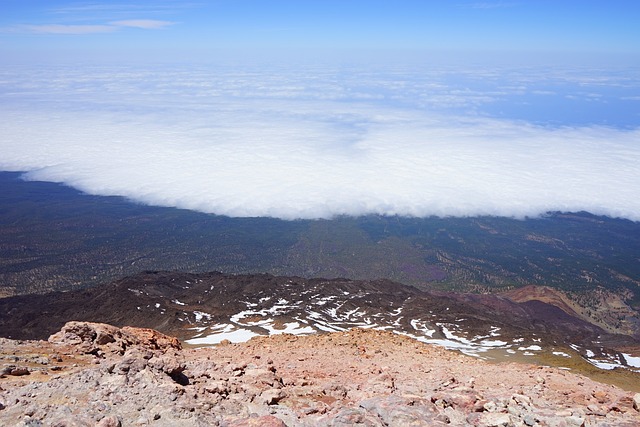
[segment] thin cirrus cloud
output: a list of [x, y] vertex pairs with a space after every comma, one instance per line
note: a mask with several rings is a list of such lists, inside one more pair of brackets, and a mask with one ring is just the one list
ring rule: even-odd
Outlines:
[[[284, 218], [329, 218], [339, 215], [467, 216], [486, 215], [517, 217], [536, 216], [551, 211], [583, 211], [640, 221], [640, 199], [637, 188], [640, 178], [640, 130], [590, 125], [549, 127], [524, 121], [421, 108], [421, 101], [439, 87], [423, 84], [425, 93], [414, 93], [420, 81], [399, 90], [395, 77], [374, 82], [355, 75], [307, 72], [286, 74], [235, 70], [226, 74], [217, 70], [200, 69], [175, 71], [101, 70], [93, 81], [82, 73], [82, 81], [64, 71], [39, 84], [23, 76], [25, 87], [14, 86], [0, 110], [3, 120], [0, 124], [0, 170], [26, 171], [28, 179], [62, 182], [92, 194], [124, 196], [147, 204], [171, 206], [236, 217], [261, 216]], [[443, 85], [438, 90], [456, 97], [451, 104], [477, 107], [478, 101]], [[385, 93], [391, 91], [386, 100], [372, 95]], [[29, 91], [30, 97], [19, 96], [20, 90]], [[412, 105], [408, 99], [421, 98]]]
[[149, 30], [163, 29], [175, 24], [175, 22], [158, 20], [138, 19], [128, 20], [115, 21], [104, 24], [87, 25], [73, 24], [53, 24], [31, 25], [24, 25], [13, 28], [13, 32], [22, 32], [38, 34], [44, 34], [77, 35], [88, 34], [109, 33], [117, 31], [124, 28], [133, 28]]
[[121, 27], [129, 27], [143, 29], [161, 29], [175, 24], [175, 22], [157, 20], [143, 19], [139, 19], [135, 20], [124, 20], [111, 22], [110, 25]]
[[24, 25], [13, 28], [15, 32], [25, 32], [37, 34], [63, 34], [72, 35], [104, 33], [108, 33], [117, 30], [117, 27], [112, 25], [76, 25], [54, 24], [44, 24], [40, 25]]

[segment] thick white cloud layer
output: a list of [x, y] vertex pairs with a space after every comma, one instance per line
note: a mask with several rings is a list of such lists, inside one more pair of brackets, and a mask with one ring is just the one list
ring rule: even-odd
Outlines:
[[[466, 116], [419, 107], [421, 102], [389, 102], [389, 93], [409, 98], [416, 87], [392, 88], [392, 81], [358, 92], [351, 89], [347, 98], [344, 85], [312, 75], [275, 84], [262, 76], [238, 75], [214, 79], [181, 75], [179, 83], [157, 79], [147, 88], [128, 85], [129, 79], [142, 84], [144, 77], [124, 77], [107, 73], [82, 85], [77, 78], [63, 78], [29, 92], [27, 83], [10, 82], [16, 89], [11, 93], [6, 82], [0, 112], [0, 170], [28, 171], [29, 179], [62, 182], [92, 194], [125, 196], [144, 203], [178, 207], [231, 216], [268, 216], [284, 218], [327, 218], [337, 215], [379, 214], [421, 216], [535, 216], [550, 211], [581, 211], [640, 220], [640, 130], [592, 126], [554, 127], [537, 126], [521, 121]], [[432, 90], [434, 97], [473, 105], [478, 95]], [[386, 102], [373, 101], [383, 86], [387, 89]]]

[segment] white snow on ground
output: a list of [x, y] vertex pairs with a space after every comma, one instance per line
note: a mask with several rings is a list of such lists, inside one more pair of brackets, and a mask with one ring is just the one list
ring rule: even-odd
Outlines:
[[252, 303], [248, 301], [240, 301], [246, 304], [247, 308], [252, 308], [258, 306], [258, 303]]
[[197, 311], [193, 311], [193, 313], [195, 317], [196, 322], [200, 322], [201, 320], [207, 318], [205, 319], [210, 320], [212, 316], [208, 313]]
[[431, 329], [427, 327], [426, 323], [422, 322], [421, 321], [416, 319], [412, 319], [410, 322], [411, 326], [416, 330], [420, 332], [424, 335], [430, 338], [431, 338], [436, 331], [435, 329]]
[[[510, 343], [499, 340], [490, 340], [472, 341], [466, 338], [458, 336], [450, 329], [455, 325], [435, 323], [441, 330], [445, 338], [433, 338], [433, 335], [436, 331], [427, 328], [425, 323], [417, 319], [413, 319], [410, 323], [417, 333], [424, 332], [421, 335], [406, 333], [407, 332], [393, 331], [399, 334], [408, 336], [424, 343], [436, 345], [453, 350], [457, 350], [467, 355], [475, 357], [480, 357], [479, 353], [486, 352], [493, 348], [506, 348]], [[491, 335], [486, 335], [480, 338], [487, 337]]]
[[502, 328], [493, 326], [490, 329], [489, 333], [487, 335], [477, 336], [473, 338], [473, 341], [476, 341], [492, 337], [497, 337], [501, 335], [501, 334], [497, 332]]
[[336, 298], [338, 297], [334, 295], [335, 296], [330, 296], [314, 301], [315, 304], [320, 305], [324, 305]]
[[626, 353], [622, 353], [628, 365], [636, 368], [640, 368], [640, 357], [631, 356], [631, 355]]
[[[249, 301], [243, 301], [247, 308], [231, 316], [228, 323], [211, 326], [205, 333], [202, 328], [192, 329], [205, 336], [196, 336], [185, 342], [192, 345], [208, 345], [217, 344], [226, 339], [232, 342], [246, 341], [256, 335], [291, 334], [312, 334], [320, 331], [329, 332], [343, 331], [353, 328], [388, 330], [428, 344], [436, 345], [475, 357], [482, 357], [482, 353], [501, 348], [508, 354], [516, 354], [516, 350], [527, 356], [533, 356], [544, 349], [538, 344], [527, 345], [523, 336], [509, 342], [499, 339], [501, 327], [492, 326], [484, 333], [472, 337], [466, 336], [464, 326], [455, 322], [443, 323], [433, 322], [438, 318], [437, 314], [424, 314], [431, 320], [415, 319], [404, 319], [402, 305], [389, 312], [368, 313], [360, 306], [350, 305], [350, 309], [344, 309], [345, 304], [360, 296], [344, 292], [343, 295], [320, 296], [315, 294], [306, 302], [295, 295], [288, 299], [283, 298], [263, 297], [259, 298], [260, 304]], [[574, 350], [582, 354], [586, 354], [586, 359], [595, 366], [602, 369], [612, 369], [616, 367], [624, 367], [625, 363], [619, 355], [602, 357], [595, 359], [594, 351], [582, 349], [576, 345], [570, 345]], [[640, 357], [622, 353], [629, 369], [640, 368]], [[195, 311], [196, 321], [211, 320], [211, 314]], [[279, 329], [275, 327], [278, 316], [289, 316]], [[573, 356], [561, 351], [552, 351], [553, 355], [569, 358]], [[305, 314], [298, 314], [303, 307], [315, 307], [315, 310], [306, 310]], [[402, 331], [408, 322], [413, 331], [409, 332]], [[533, 342], [540, 343], [542, 338], [530, 338]], [[174, 304], [183, 305], [179, 300], [173, 300]]]
[[358, 313], [359, 307], [356, 307], [356, 308], [350, 311], [346, 312], [344, 316], [342, 316], [346, 319], [348, 319], [357, 314], [360, 316], [361, 316], [365, 313]]
[[295, 306], [283, 305], [278, 305], [278, 304], [268, 309], [256, 310], [248, 310], [242, 311], [232, 316], [230, 320], [235, 323], [240, 323], [241, 320], [247, 317], [261, 315], [259, 316], [275, 315], [279, 315], [284, 314], [291, 308], [296, 308]]
[[403, 307], [401, 306], [400, 306], [393, 312], [388, 313], [392, 316], [399, 316], [402, 311]]
[[509, 343], [504, 341], [498, 340], [483, 340], [479, 343], [483, 346], [496, 347], [500, 347], [504, 346], [508, 344]]
[[441, 323], [436, 323], [436, 325], [440, 327], [442, 331], [442, 332], [448, 340], [452, 340], [456, 342], [458, 342], [463, 345], [471, 345], [471, 346], [475, 345], [473, 342], [463, 337], [456, 336], [456, 335], [445, 326]]
[[228, 332], [220, 332], [203, 337], [190, 339], [185, 341], [187, 344], [194, 345], [209, 345], [218, 344], [225, 339], [234, 343], [245, 342], [255, 336], [260, 335], [247, 329], [235, 329]]
[[610, 370], [623, 366], [621, 364], [617, 363], [608, 362], [594, 359], [587, 359], [588, 362], [597, 367], [601, 369]]
[[543, 348], [538, 345], [531, 345], [527, 347], [519, 347], [518, 350], [523, 351], [529, 351], [527, 350], [536, 351], [541, 351], [542, 349]]
[[319, 321], [315, 321], [313, 325], [318, 329], [327, 332], [335, 332], [344, 331], [348, 329], [344, 328], [338, 326], [323, 322]]
[[267, 324], [260, 326], [267, 330], [268, 330], [270, 335], [281, 334], [287, 333], [296, 335], [305, 334], [309, 334], [316, 333], [316, 330], [309, 326], [301, 327], [300, 322], [290, 322], [288, 323], [284, 323], [285, 329], [278, 329], [274, 328], [272, 324]]
[[170, 301], [175, 304], [183, 306], [187, 304], [184, 303], [179, 301], [180, 300], [175, 299], [175, 300]]

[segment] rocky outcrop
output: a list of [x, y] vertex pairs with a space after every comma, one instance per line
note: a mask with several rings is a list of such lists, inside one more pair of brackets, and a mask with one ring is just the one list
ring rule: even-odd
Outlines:
[[60, 331], [50, 336], [48, 340], [51, 343], [76, 345], [77, 350], [87, 353], [98, 354], [106, 352], [124, 354], [129, 347], [139, 347], [151, 350], [165, 351], [170, 350], [181, 350], [182, 346], [177, 339], [147, 328], [124, 327], [120, 328], [105, 324], [88, 322], [77, 322], [73, 321], [67, 323]]
[[214, 348], [182, 349], [175, 339], [147, 329], [123, 328], [84, 322], [70, 322], [47, 342], [0, 340], [0, 369], [6, 372], [8, 366], [23, 367], [30, 375], [16, 376], [7, 373], [0, 378], [0, 425], [34, 426], [49, 425], [98, 426], [102, 427], [147, 425], [158, 426], [446, 426], [640, 426], [640, 395], [553, 368], [516, 364], [491, 364], [383, 331], [356, 329], [345, 332], [300, 337], [286, 334], [269, 337], [257, 337], [246, 343], [221, 345]]

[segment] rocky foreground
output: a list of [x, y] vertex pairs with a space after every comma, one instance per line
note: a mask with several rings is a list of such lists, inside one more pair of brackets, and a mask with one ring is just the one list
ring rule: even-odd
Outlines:
[[634, 426], [640, 425], [640, 395], [558, 369], [511, 363], [492, 364], [388, 332], [362, 329], [306, 336], [280, 335], [257, 337], [243, 344], [224, 343], [213, 348], [183, 349], [178, 340], [152, 330], [83, 322], [71, 322], [47, 341], [19, 341], [0, 339], [0, 425], [13, 426], [232, 426]]

